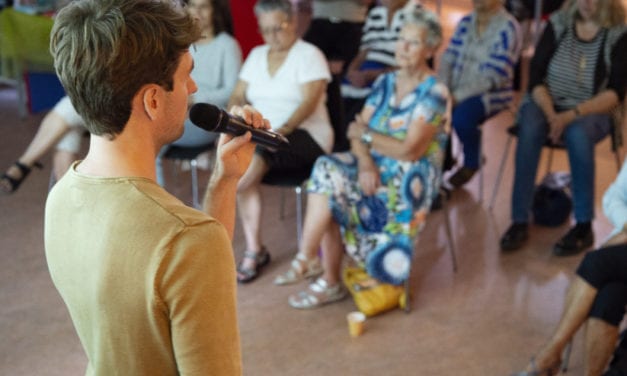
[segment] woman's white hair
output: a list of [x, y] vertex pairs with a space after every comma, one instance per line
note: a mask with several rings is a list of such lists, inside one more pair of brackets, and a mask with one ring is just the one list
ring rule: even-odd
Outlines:
[[438, 48], [442, 41], [442, 28], [437, 15], [431, 11], [421, 8], [413, 8], [405, 11], [405, 18], [404, 25], [412, 24], [422, 27], [426, 30], [425, 42], [429, 47]]

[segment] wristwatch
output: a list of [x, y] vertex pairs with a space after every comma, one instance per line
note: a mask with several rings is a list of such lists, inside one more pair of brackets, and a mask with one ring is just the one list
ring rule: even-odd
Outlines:
[[372, 137], [371, 133], [367, 130], [364, 132], [363, 132], [360, 139], [362, 143], [368, 147], [370, 147], [372, 143]]

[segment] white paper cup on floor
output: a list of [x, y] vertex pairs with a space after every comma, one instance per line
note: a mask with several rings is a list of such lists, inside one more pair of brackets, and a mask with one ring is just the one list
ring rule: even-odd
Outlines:
[[347, 314], [347, 318], [349, 331], [351, 337], [358, 337], [363, 333], [364, 329], [364, 325], [366, 318], [365, 314], [358, 311]]

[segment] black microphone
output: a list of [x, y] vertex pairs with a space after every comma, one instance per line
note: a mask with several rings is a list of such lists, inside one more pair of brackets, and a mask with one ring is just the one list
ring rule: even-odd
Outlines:
[[189, 115], [190, 120], [197, 126], [205, 130], [213, 132], [227, 133], [236, 136], [244, 135], [248, 130], [252, 135], [252, 141], [262, 146], [279, 149], [289, 147], [289, 142], [283, 135], [264, 129], [257, 129], [247, 124], [242, 118], [231, 115], [225, 111], [213, 105], [205, 103], [196, 103], [191, 107]]

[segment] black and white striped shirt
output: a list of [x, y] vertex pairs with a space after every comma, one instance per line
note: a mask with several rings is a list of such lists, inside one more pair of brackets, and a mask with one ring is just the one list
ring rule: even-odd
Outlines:
[[547, 85], [555, 107], [562, 110], [571, 109], [580, 103], [594, 96], [594, 88], [595, 70], [606, 32], [603, 28], [591, 41], [584, 41], [576, 37], [574, 27], [568, 29], [549, 64], [546, 80]]

